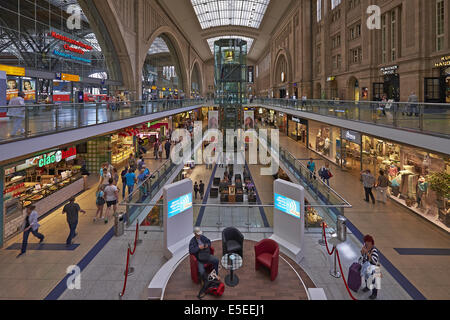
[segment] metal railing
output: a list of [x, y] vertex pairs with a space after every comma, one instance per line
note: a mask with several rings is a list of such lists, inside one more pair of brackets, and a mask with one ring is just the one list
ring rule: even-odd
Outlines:
[[0, 119], [0, 144], [22, 139], [39, 136], [96, 125], [148, 115], [156, 113], [205, 104], [206, 100], [202, 99], [168, 100], [161, 100], [135, 101], [129, 102], [65, 103], [48, 105], [44, 104], [28, 104], [24, 106], [10, 106], [0, 107], [0, 113], [6, 114], [6, 117]]
[[450, 104], [412, 103], [395, 102], [355, 101], [327, 100], [308, 100], [304, 101], [295, 99], [275, 99], [259, 98], [253, 100], [249, 105], [256, 105], [277, 107], [310, 113], [347, 120], [357, 121], [389, 127], [443, 136], [450, 136]]

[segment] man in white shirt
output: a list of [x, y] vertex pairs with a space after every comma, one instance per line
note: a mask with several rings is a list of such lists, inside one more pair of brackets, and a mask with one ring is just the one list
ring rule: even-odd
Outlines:
[[114, 185], [114, 180], [110, 177], [108, 186], [106, 186], [104, 190], [104, 194], [107, 206], [106, 212], [105, 215], [105, 224], [108, 223], [108, 219], [110, 211], [111, 206], [113, 206], [113, 210], [114, 214], [116, 214], [117, 206], [118, 195], [119, 191], [117, 187], [117, 186]]
[[25, 101], [24, 99], [25, 95], [23, 92], [19, 92], [18, 97], [15, 97], [11, 99], [9, 104], [8, 113], [7, 113], [9, 117], [13, 120], [13, 129], [11, 133], [12, 136], [16, 135], [16, 134], [20, 129], [20, 133], [23, 134], [26, 132], [22, 123], [25, 117]]

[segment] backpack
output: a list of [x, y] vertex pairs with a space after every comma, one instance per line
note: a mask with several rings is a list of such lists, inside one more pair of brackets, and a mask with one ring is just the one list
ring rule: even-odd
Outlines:
[[201, 300], [203, 298], [207, 295], [209, 294], [213, 296], [220, 297], [223, 295], [225, 289], [225, 285], [219, 280], [216, 279], [216, 274], [214, 270], [211, 274], [212, 275], [206, 276], [204, 274], [204, 282], [203, 286], [199, 292], [197, 298]]

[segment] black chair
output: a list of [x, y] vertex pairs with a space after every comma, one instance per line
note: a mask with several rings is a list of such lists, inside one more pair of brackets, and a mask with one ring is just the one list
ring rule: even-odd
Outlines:
[[218, 198], [219, 193], [219, 189], [217, 188], [211, 188], [210, 193], [210, 198]]
[[219, 186], [220, 182], [220, 178], [214, 178], [213, 182], [213, 186]]
[[225, 229], [224, 229], [222, 233], [223, 256], [227, 254], [234, 253], [239, 254], [243, 259], [243, 247], [244, 237], [241, 232], [237, 229], [233, 227], [229, 227]]

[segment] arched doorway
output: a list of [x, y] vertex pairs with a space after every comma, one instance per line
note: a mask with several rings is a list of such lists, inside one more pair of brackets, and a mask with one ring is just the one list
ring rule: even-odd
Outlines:
[[143, 99], [162, 99], [167, 98], [174, 99], [184, 97], [185, 93], [183, 91], [184, 85], [182, 77], [180, 75], [182, 74], [178, 56], [174, 46], [169, 37], [164, 34], [160, 34], [153, 42], [147, 54], [142, 71], [142, 75]]
[[202, 92], [202, 80], [201, 75], [198, 64], [199, 63], [195, 63], [191, 73], [191, 97], [195, 98], [196, 97], [201, 96]]
[[349, 100], [358, 101], [360, 101], [360, 87], [358, 79], [354, 78], [356, 77], [351, 77], [348, 83], [348, 89], [349, 93], [348, 94], [349, 96]]
[[275, 95], [279, 98], [286, 98], [287, 95], [289, 95], [288, 88], [287, 89], [289, 75], [288, 74], [288, 63], [285, 55], [284, 54], [280, 54], [277, 61], [275, 71], [275, 79], [274, 83], [276, 84], [277, 88], [277, 90], [275, 90]]

